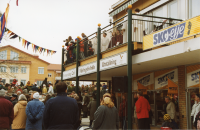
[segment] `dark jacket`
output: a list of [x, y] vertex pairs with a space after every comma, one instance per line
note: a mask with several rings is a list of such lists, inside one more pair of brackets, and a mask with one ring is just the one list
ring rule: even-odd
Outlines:
[[83, 112], [87, 112], [88, 110], [88, 108], [87, 107], [90, 101], [90, 99], [88, 95], [88, 93], [84, 98], [84, 103], [82, 107], [83, 111]]
[[14, 115], [13, 104], [9, 101], [3, 97], [0, 97], [0, 129], [9, 129], [11, 124], [12, 124], [13, 118], [14, 120]]
[[127, 116], [127, 102], [128, 101], [124, 100], [120, 103], [119, 116], [119, 117], [123, 117]]
[[176, 129], [176, 128], [173, 124], [172, 122], [165, 121], [162, 125], [161, 127], [170, 127], [172, 129]]
[[114, 130], [119, 129], [119, 118], [117, 110], [115, 107], [110, 108], [106, 106], [102, 105], [101, 106], [100, 105], [94, 115], [94, 119], [95, 117], [93, 127], [94, 130], [99, 129], [101, 130], [112, 129]]
[[36, 85], [33, 85], [31, 89], [33, 91], [37, 91], [38, 93], [38, 87], [37, 89]]
[[90, 116], [89, 114], [90, 118], [88, 119], [93, 120], [94, 120], [94, 113], [96, 112], [97, 108], [96, 99], [94, 99], [91, 101], [90, 102], [87, 107], [88, 107], [89, 111], [90, 111]]
[[11, 101], [13, 105], [13, 108], [18, 101], [17, 97], [16, 99], [12, 100], [14, 101], [11, 100]]
[[60, 93], [54, 98], [49, 99], [45, 105], [45, 108], [43, 116], [43, 124], [45, 129], [74, 129], [74, 127], [77, 123], [79, 120], [79, 115], [77, 101], [74, 99], [69, 97], [68, 98], [66, 93]]
[[38, 100], [38, 99], [34, 99], [28, 103], [26, 109], [27, 120], [26, 121], [26, 130], [32, 129], [37, 130], [35, 129], [39, 130], [42, 130], [42, 120], [44, 109], [44, 103]]

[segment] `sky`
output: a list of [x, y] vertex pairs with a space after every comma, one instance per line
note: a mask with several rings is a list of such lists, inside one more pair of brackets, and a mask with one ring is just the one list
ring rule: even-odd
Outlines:
[[61, 57], [62, 45], [64, 45], [63, 40], [67, 39], [71, 35], [74, 40], [77, 36], [81, 36], [81, 33], [85, 33], [87, 36], [97, 31], [98, 23], [101, 23], [101, 27], [106, 27], [109, 23], [109, 14], [111, 6], [119, 0], [18, 0], [18, 6], [16, 6], [16, 0], [0, 0], [0, 13], [4, 13], [8, 2], [10, 5], [8, 17], [7, 28], [26, 40], [34, 44], [44, 48], [52, 50], [57, 51], [56, 54], [48, 56], [46, 54], [34, 53], [30, 45], [28, 49], [24, 48], [18, 38], [14, 39], [9, 39], [5, 36], [0, 45], [0, 46], [11, 45], [19, 49], [32, 54], [37, 54], [42, 59], [50, 63], [55, 64], [61, 64]]

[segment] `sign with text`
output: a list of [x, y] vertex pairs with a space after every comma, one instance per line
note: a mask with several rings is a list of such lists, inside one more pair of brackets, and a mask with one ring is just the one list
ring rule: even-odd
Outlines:
[[192, 36], [197, 34], [200, 33], [200, 26], [199, 28], [200, 20], [200, 16], [196, 16], [198, 17], [195, 17], [185, 21], [179, 23], [168, 27], [159, 31], [157, 31], [151, 34], [147, 35], [143, 37], [143, 50], [149, 49], [154, 47], [158, 46], [172, 42]]
[[200, 82], [199, 81], [200, 69], [193, 71], [189, 73], [187, 73], [187, 87], [191, 87], [199, 84]]
[[100, 60], [100, 71], [109, 69], [114, 68], [125, 65], [127, 65], [127, 52], [124, 52], [119, 54], [106, 58]]
[[168, 94], [178, 94], [178, 85], [172, 81], [173, 80], [168, 79]]
[[178, 82], [178, 70], [176, 69], [173, 70], [168, 72], [157, 77], [155, 77], [155, 89], [163, 89], [161, 88], [168, 85], [168, 78], [174, 82], [176, 82], [174, 83]]
[[137, 84], [138, 82], [144, 86], [146, 87], [154, 83], [154, 73], [150, 73], [150, 74], [144, 76], [133, 81], [134, 89], [135, 90], [139, 89], [138, 88]]
[[74, 68], [63, 72], [63, 80], [64, 80], [76, 77], [76, 68]]
[[78, 76], [85, 75], [96, 72], [97, 70], [97, 62], [96, 61], [92, 63], [91, 63], [78, 67]]

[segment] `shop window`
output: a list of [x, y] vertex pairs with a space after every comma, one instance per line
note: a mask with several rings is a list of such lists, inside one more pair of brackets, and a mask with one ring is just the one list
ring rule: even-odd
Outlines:
[[1, 82], [4, 84], [6, 84], [6, 79], [2, 79]]
[[200, 4], [200, 0], [189, 0], [189, 17], [192, 18], [196, 16], [200, 15], [200, 10], [199, 6]]
[[7, 50], [3, 51], [1, 51], [0, 54], [0, 60], [7, 60]]
[[10, 60], [18, 60], [19, 54], [15, 52], [11, 51], [10, 54]]

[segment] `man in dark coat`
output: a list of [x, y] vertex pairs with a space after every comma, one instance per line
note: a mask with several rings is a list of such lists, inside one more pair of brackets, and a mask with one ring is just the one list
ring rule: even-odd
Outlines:
[[14, 114], [13, 105], [11, 102], [6, 99], [5, 98], [5, 90], [1, 89], [3, 90], [0, 90], [0, 129], [10, 129], [10, 127], [14, 118]]
[[79, 120], [79, 111], [78, 107], [77, 102], [75, 99], [68, 97], [67, 96], [67, 87], [66, 83], [62, 82], [61, 82], [56, 85], [57, 94], [58, 93], [56, 97], [48, 100], [45, 105], [45, 108], [43, 116], [43, 123], [44, 129], [74, 129], [74, 128]]
[[96, 100], [96, 96], [93, 92], [92, 98], [93, 96], [93, 100], [91, 101], [90, 102], [88, 106], [87, 106], [90, 112], [90, 116], [89, 114], [90, 118], [89, 117], [90, 120], [90, 128], [92, 125], [92, 123], [94, 119], [94, 113], [96, 112], [97, 108]]
[[38, 93], [37, 83], [35, 82], [36, 83], [32, 86], [31, 90], [33, 91], [37, 91]]
[[85, 91], [84, 102], [83, 107], [82, 105], [83, 114], [83, 118], [87, 118], [88, 114], [87, 116], [88, 112], [88, 108], [87, 107], [90, 101], [89, 95], [88, 95], [87, 91]]
[[15, 105], [18, 101], [17, 96], [18, 98], [17, 94], [12, 94], [11, 102], [12, 102], [14, 108]]

